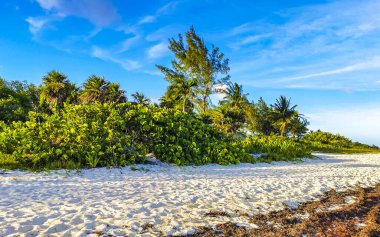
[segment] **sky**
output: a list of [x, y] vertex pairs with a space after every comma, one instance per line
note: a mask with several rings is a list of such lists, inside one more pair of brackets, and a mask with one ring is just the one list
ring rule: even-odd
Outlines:
[[156, 64], [169, 66], [173, 57], [168, 48], [168, 39], [183, 34], [192, 26], [210, 47], [215, 44], [230, 60], [231, 80], [242, 85], [251, 100], [256, 101], [262, 96], [270, 105], [281, 95], [289, 97], [310, 122], [310, 130], [319, 129], [348, 136], [353, 140], [380, 146], [380, 0], [342, 0], [330, 1], [318, 0], [174, 0], [170, 1], [158, 0], [9, 0], [0, 2], [0, 76], [7, 80], [25, 80], [39, 85], [44, 74], [54, 69], [63, 72], [72, 81], [80, 85], [92, 74], [106, 77], [110, 81], [119, 82], [128, 95], [139, 90], [156, 101], [163, 95], [168, 84], [156, 68]]

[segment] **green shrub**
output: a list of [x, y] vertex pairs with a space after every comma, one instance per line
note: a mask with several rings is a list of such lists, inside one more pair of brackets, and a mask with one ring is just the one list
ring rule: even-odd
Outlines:
[[10, 124], [0, 123], [0, 154], [4, 163], [0, 163], [0, 167], [22, 167], [32, 169], [48, 169], [63, 168], [76, 169], [84, 167], [122, 166], [145, 161], [145, 154], [152, 153], [160, 160], [181, 165], [200, 165], [210, 163], [225, 165], [256, 161], [248, 153], [265, 153], [261, 161], [282, 160], [289, 160], [310, 155], [310, 149], [304, 144], [294, 139], [274, 136], [270, 137], [250, 137], [243, 140], [233, 138], [219, 131], [211, 125], [205, 123], [194, 114], [166, 108], [127, 103], [115, 104], [96, 104], [76, 105], [67, 104], [58, 112], [51, 114], [40, 114], [30, 111], [27, 122], [14, 122]]
[[176, 110], [164, 108], [149, 107], [137, 105], [129, 105], [130, 108], [126, 114], [126, 119], [131, 132], [131, 137], [133, 137], [133, 144], [137, 143], [139, 151], [150, 152], [154, 153], [158, 160], [173, 163], [180, 165], [186, 165], [191, 164], [200, 165], [210, 163], [214, 163], [226, 165], [238, 163], [244, 160], [247, 156], [246, 152], [236, 144], [233, 144], [233, 140], [217, 130], [210, 125], [204, 123], [192, 114]]
[[131, 164], [135, 162], [136, 155], [132, 152], [126, 151], [126, 148], [130, 146], [130, 138], [125, 132], [124, 112], [122, 108], [104, 104], [95, 104], [93, 105], [68, 105], [59, 113], [49, 115], [30, 112], [29, 117], [29, 121], [24, 122], [14, 122], [8, 126], [2, 126], [2, 130], [0, 134], [0, 152], [6, 154], [11, 154], [13, 159], [26, 167], [37, 169], [41, 169], [48, 166], [52, 168], [90, 167], [101, 166], [115, 166]]
[[154, 153], [159, 160], [179, 165], [215, 163], [226, 165], [240, 162], [247, 157], [246, 152], [236, 144], [234, 144], [232, 139], [221, 133], [211, 126], [204, 123], [191, 114], [170, 109], [144, 106], [129, 103], [117, 104], [102, 104], [97, 103], [85, 105], [66, 105], [60, 112], [49, 115], [30, 112], [28, 122], [14, 122], [9, 125], [0, 123], [0, 152], [22, 166], [34, 169], [72, 168], [108, 166], [121, 166], [144, 161], [146, 153]]
[[284, 137], [278, 136], [255, 136], [251, 137], [248, 137], [241, 142], [246, 150], [251, 153], [259, 153], [264, 154], [261, 158], [261, 160], [273, 161], [278, 160], [294, 160], [298, 158], [307, 157], [311, 157], [311, 149], [305, 144], [295, 139], [291, 138]]
[[353, 142], [349, 139], [345, 137], [338, 134], [333, 134], [328, 132], [324, 132], [319, 130], [317, 131], [313, 131], [305, 135], [302, 139], [302, 141], [310, 146], [313, 151], [327, 152], [342, 153], [380, 153], [380, 149], [376, 147], [364, 144], [357, 142]]

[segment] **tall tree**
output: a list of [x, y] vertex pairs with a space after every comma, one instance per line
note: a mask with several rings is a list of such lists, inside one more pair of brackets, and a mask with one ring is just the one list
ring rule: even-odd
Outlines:
[[[211, 50], [208, 49], [204, 41], [196, 33], [192, 26], [186, 34], [186, 44], [181, 34], [179, 36], [178, 40], [173, 38], [169, 39], [169, 48], [173, 53], [175, 58], [172, 62], [172, 69], [162, 66], [157, 65], [157, 68], [164, 74], [165, 78], [171, 85], [176, 84], [181, 86], [178, 87], [186, 87], [192, 92], [186, 93], [189, 95], [193, 95], [196, 97], [194, 103], [201, 114], [205, 114], [210, 104], [210, 95], [214, 92], [216, 84], [221, 82], [226, 83], [229, 79], [228, 71], [229, 73], [228, 59], [225, 58], [224, 54], [220, 52], [219, 48], [212, 46]], [[177, 86], [171, 87], [169, 85], [168, 89], [181, 91]], [[182, 98], [182, 104], [191, 103], [193, 102]]]
[[105, 98], [105, 102], [110, 103], [114, 102], [119, 103], [123, 103], [127, 101], [127, 97], [125, 95], [125, 91], [120, 89], [120, 84], [118, 83], [109, 83], [106, 94]]
[[196, 85], [196, 80], [192, 79], [188, 80], [183, 80], [179, 79], [181, 80], [173, 80], [173, 82], [167, 89], [167, 91], [163, 97], [162, 96], [161, 102], [164, 103], [170, 104], [175, 108], [179, 109], [185, 112], [185, 111], [190, 112], [193, 110], [195, 103], [196, 99], [195, 88], [197, 84]]
[[284, 96], [280, 96], [280, 98], [276, 99], [275, 105], [271, 105], [273, 112], [273, 116], [276, 121], [276, 125], [278, 128], [281, 136], [285, 136], [287, 134], [288, 130], [289, 127], [292, 122], [292, 118], [293, 120], [298, 114], [298, 112], [294, 109], [298, 106], [296, 105], [291, 106], [291, 99], [288, 99]]
[[290, 130], [289, 128], [291, 135], [295, 138], [299, 138], [308, 132], [308, 130], [307, 126], [310, 124], [308, 120], [306, 119], [301, 115], [297, 113], [297, 115], [293, 117], [292, 121], [291, 119]]
[[41, 86], [41, 90], [40, 101], [41, 104], [46, 101], [50, 106], [50, 108], [58, 109], [64, 106], [63, 105], [72, 94], [75, 89], [75, 84], [71, 83], [67, 78], [67, 76], [57, 71], [53, 70], [46, 75], [42, 78], [43, 82]]
[[248, 103], [248, 98], [247, 100], [248, 93], [244, 94], [242, 85], [235, 83], [233, 83], [229, 82], [227, 87], [224, 91], [225, 96], [221, 102], [220, 101], [221, 105], [228, 105], [226, 106], [236, 112], [239, 111], [243, 111], [246, 106]]
[[83, 90], [81, 93], [80, 98], [83, 103], [92, 103], [96, 102], [105, 103], [114, 102], [121, 103], [126, 101], [125, 91], [120, 89], [120, 84], [116, 83], [112, 83], [108, 81], [103, 77], [95, 76], [97, 75], [91, 75], [83, 84]]
[[144, 105], [146, 106], [150, 104], [151, 102], [151, 100], [142, 93], [140, 92], [135, 92], [132, 96], [133, 98], [135, 103]]
[[246, 115], [247, 116], [251, 116], [247, 118], [248, 123], [249, 121], [248, 127], [250, 130], [256, 133], [263, 135], [270, 135], [274, 133], [272, 111], [271, 109], [263, 99], [264, 98], [260, 98], [257, 103], [257, 104], [251, 106], [247, 108]]
[[82, 102], [85, 103], [92, 103], [97, 101], [103, 103], [105, 100], [105, 95], [108, 87], [110, 83], [103, 77], [95, 76], [97, 75], [91, 75], [83, 84], [83, 90], [80, 96]]
[[214, 126], [218, 128], [222, 131], [226, 133], [235, 134], [244, 126], [245, 122], [245, 110], [249, 103], [247, 97], [248, 94], [245, 94], [241, 85], [234, 83], [228, 82], [226, 89], [219, 89], [224, 94], [224, 98], [219, 102], [220, 106], [213, 110], [209, 110], [208, 114], [211, 118]]
[[29, 85], [25, 82], [14, 81], [10, 82], [6, 81], [0, 77], [0, 120], [7, 122], [18, 121], [20, 120], [23, 121], [25, 120], [27, 116], [29, 111], [33, 109], [31, 98], [28, 92]]

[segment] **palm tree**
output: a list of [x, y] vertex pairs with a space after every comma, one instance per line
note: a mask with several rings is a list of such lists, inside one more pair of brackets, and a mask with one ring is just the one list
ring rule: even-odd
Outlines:
[[82, 103], [92, 103], [96, 102], [105, 103], [110, 103], [114, 102], [118, 103], [122, 103], [128, 101], [125, 95], [125, 91], [120, 89], [120, 83], [112, 83], [108, 81], [103, 77], [95, 76], [97, 75], [91, 75], [83, 84], [84, 88], [80, 96]]
[[307, 125], [308, 126], [310, 124], [308, 120], [303, 117], [303, 115], [297, 113], [296, 117], [295, 115], [291, 122], [290, 132], [294, 138], [299, 138], [308, 131]]
[[131, 96], [134, 98], [134, 102], [138, 104], [141, 104], [145, 106], [149, 105], [151, 102], [151, 100], [142, 93], [138, 92], [136, 92]]
[[193, 108], [194, 107], [195, 97], [196, 96], [195, 92], [195, 88], [197, 84], [196, 80], [192, 79], [184, 81], [183, 81], [174, 85], [174, 92], [175, 90], [178, 96], [179, 94], [179, 101], [181, 101], [182, 107], [182, 111], [184, 112], [188, 110], [189, 108]]
[[280, 98], [276, 100], [275, 104], [271, 105], [273, 113], [273, 116], [276, 122], [275, 122], [278, 127], [279, 127], [280, 135], [282, 136], [286, 135], [287, 131], [287, 129], [292, 122], [293, 118], [298, 115], [298, 112], [294, 109], [298, 106], [297, 105], [291, 106], [291, 100], [286, 98], [285, 96], [280, 96]]
[[53, 70], [46, 75], [42, 79], [43, 81], [41, 89], [41, 94], [40, 103], [42, 104], [46, 101], [50, 106], [52, 108], [61, 108], [66, 101], [70, 96], [75, 89], [75, 85], [68, 80], [67, 76], [57, 71]]
[[194, 79], [189, 79], [182, 75], [177, 74], [170, 77], [168, 75], [166, 78], [171, 84], [168, 86], [167, 91], [161, 100], [162, 100], [163, 104], [172, 104], [176, 107], [182, 108], [180, 109], [185, 112], [185, 111], [189, 112], [193, 110], [196, 99], [196, 93], [197, 81]]
[[109, 83], [105, 97], [105, 102], [111, 103], [114, 102], [119, 103], [123, 103], [127, 101], [127, 99], [125, 95], [125, 91], [120, 89], [120, 84], [118, 83]]
[[92, 103], [96, 101], [101, 102], [99, 103], [104, 103], [105, 99], [105, 95], [110, 83], [103, 77], [95, 76], [97, 75], [91, 75], [83, 84], [84, 89], [82, 92], [80, 97], [82, 102], [85, 103]]
[[221, 100], [221, 105], [226, 105], [231, 109], [236, 112], [243, 109], [248, 104], [248, 100], [247, 98], [248, 94], [244, 94], [242, 85], [240, 85], [236, 83], [228, 83], [228, 85], [227, 89], [223, 91], [225, 95], [222, 101]]

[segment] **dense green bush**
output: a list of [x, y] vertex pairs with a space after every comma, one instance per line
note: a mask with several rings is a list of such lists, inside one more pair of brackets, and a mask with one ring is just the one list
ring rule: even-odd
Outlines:
[[180, 165], [193, 164], [198, 165], [210, 163], [216, 163], [225, 165], [242, 162], [247, 156], [245, 151], [233, 143], [233, 140], [217, 130], [210, 125], [204, 123], [192, 114], [176, 110], [151, 106], [149, 107], [140, 105], [126, 104], [128, 107], [125, 117], [127, 125], [127, 129], [132, 141], [133, 146], [140, 153], [154, 153], [157, 158], [163, 161], [173, 163]]
[[248, 137], [242, 141], [243, 147], [250, 153], [254, 153], [265, 154], [261, 157], [269, 161], [274, 160], [294, 160], [298, 158], [307, 157], [311, 157], [311, 149], [305, 144], [297, 140], [297, 139], [278, 136], [254, 136], [252, 137]]
[[95, 104], [90, 106], [72, 105], [68, 105], [59, 113], [55, 113], [51, 115], [30, 112], [29, 117], [29, 121], [24, 122], [14, 122], [8, 126], [3, 125], [0, 135], [0, 152], [4, 154], [11, 154], [15, 161], [19, 162], [23, 166], [37, 168], [55, 168], [62, 167], [66, 168], [106, 166], [116, 166], [129, 164], [135, 162], [136, 155], [132, 152], [125, 149], [130, 146], [130, 138], [124, 131], [126, 125], [124, 121], [122, 108], [104, 104]]
[[[294, 160], [298, 158], [311, 156], [311, 150], [320, 150], [324, 148], [335, 149], [339, 147], [343, 149], [375, 149], [369, 146], [352, 142], [343, 136], [324, 133], [319, 131], [310, 133], [300, 140], [292, 138], [276, 136], [258, 136], [248, 137], [244, 139], [234, 138], [218, 130], [214, 126], [205, 123], [194, 114], [171, 109], [132, 103], [108, 104], [92, 103], [94, 104], [78, 105], [66, 104], [59, 112], [49, 114], [30, 112], [26, 122], [14, 122], [10, 124], [0, 121], [0, 167], [5, 168], [20, 168], [43, 169], [113, 166], [122, 166], [144, 161], [147, 153], [152, 153], [161, 161], [182, 165], [215, 163], [224, 165], [248, 162], [286, 160]], [[248, 153], [259, 153], [263, 154], [260, 159], [253, 159]]]
[[197, 165], [209, 163], [216, 163], [225, 165], [237, 163], [242, 161], [246, 161], [247, 155], [244, 149], [240, 148], [233, 140], [217, 130], [213, 127], [204, 123], [190, 114], [177, 111], [165, 109], [159, 113], [155, 113], [154, 121], [157, 126], [152, 134], [157, 142], [154, 143], [153, 151], [157, 157], [161, 160], [175, 163], [179, 165], [188, 164], [195, 164]]
[[352, 141], [349, 139], [345, 137], [338, 134], [334, 134], [326, 132], [323, 132], [319, 130], [317, 131], [313, 131], [305, 135], [303, 138], [304, 141], [314, 142], [318, 142], [322, 144], [327, 144], [339, 147], [349, 147], [352, 145]]
[[216, 163], [225, 165], [245, 161], [247, 155], [243, 149], [233, 143], [232, 139], [217, 131], [211, 125], [207, 125], [191, 114], [170, 109], [144, 106], [127, 103], [119, 104], [102, 104], [97, 103], [86, 105], [66, 105], [60, 112], [49, 115], [30, 112], [28, 122], [14, 122], [9, 125], [0, 123], [0, 152], [3, 156], [10, 157], [24, 167], [31, 167], [35, 169], [50, 168], [71, 168], [105, 166], [120, 166], [143, 161], [146, 154], [153, 152], [158, 159], [180, 165], [191, 164], [199, 165], [209, 163]]

